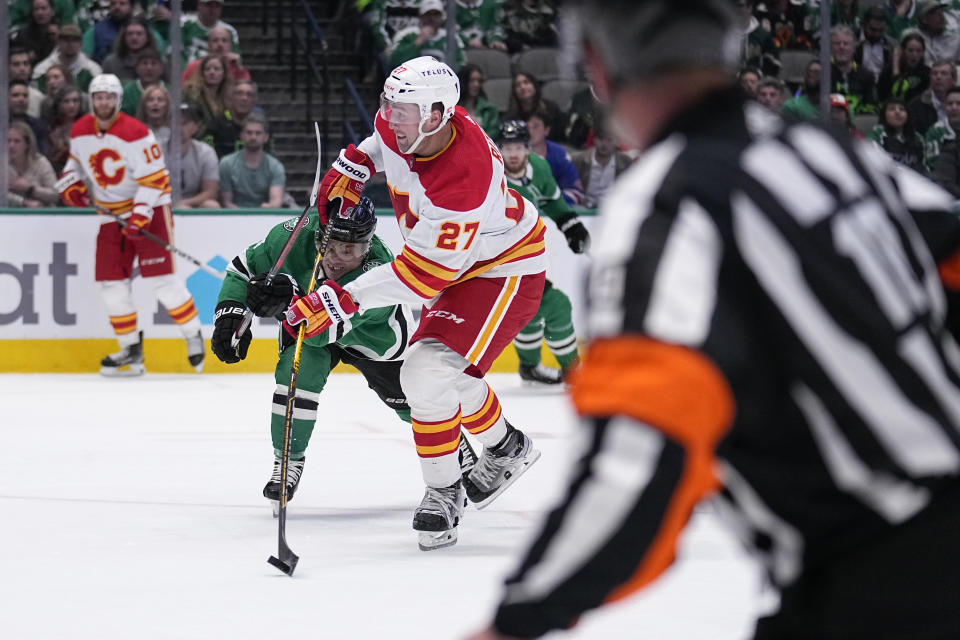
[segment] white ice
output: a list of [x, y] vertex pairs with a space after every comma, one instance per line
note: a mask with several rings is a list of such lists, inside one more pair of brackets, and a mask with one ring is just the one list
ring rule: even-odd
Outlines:
[[[418, 550], [410, 519], [424, 491], [409, 428], [381, 405], [359, 375], [334, 375], [324, 393], [300, 488], [290, 505], [286, 539], [301, 559], [292, 579], [267, 564], [266, 557], [277, 552], [277, 525], [261, 492], [273, 464], [267, 414], [274, 385], [271, 375], [147, 375], [141, 379], [111, 380], [92, 375], [0, 375], [0, 638], [11, 640], [97, 639], [186, 640], [282, 638], [456, 640], [486, 623], [520, 549], [560, 489], [575, 427], [565, 396], [553, 390], [532, 391], [508, 373], [489, 377], [511, 421], [531, 434], [544, 456], [525, 476], [485, 511], [467, 510], [456, 547], [425, 553]], [[655, 585], [626, 602], [586, 615], [575, 629], [554, 639], [736, 640], [749, 637], [761, 584], [756, 570], [708, 508], [698, 511], [682, 540], [678, 561]]]

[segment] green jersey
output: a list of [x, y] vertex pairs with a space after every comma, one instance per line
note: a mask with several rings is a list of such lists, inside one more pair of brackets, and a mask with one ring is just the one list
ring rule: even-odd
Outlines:
[[924, 136], [924, 153], [925, 163], [928, 173], [932, 175], [936, 168], [937, 161], [943, 146], [947, 141], [954, 140], [957, 136], [947, 120], [941, 120], [930, 127]]
[[[290, 444], [291, 459], [297, 460], [303, 457], [315, 425], [318, 399], [334, 366], [348, 357], [355, 359], [357, 366], [380, 367], [380, 379], [367, 377], [368, 383], [383, 398], [384, 390], [397, 389], [391, 393], [392, 404], [384, 400], [404, 421], [410, 422], [409, 410], [399, 390], [399, 365], [410, 335], [407, 327], [413, 325], [411, 313], [405, 305], [376, 308], [356, 314], [351, 318], [352, 328], [331, 346], [327, 331], [305, 340], [301, 353]], [[272, 268], [297, 221], [296, 217], [274, 227], [264, 240], [251, 246], [235, 257], [228, 267], [218, 300], [246, 301], [247, 283], [252, 276], [266, 273]], [[279, 272], [291, 275], [305, 293], [309, 285], [317, 252], [314, 239], [319, 220], [312, 216], [309, 222], [299, 234]], [[276, 389], [274, 393], [270, 419], [271, 437], [276, 457], [280, 457], [284, 447], [285, 432], [286, 395], [295, 348], [281, 350], [275, 370]], [[393, 260], [393, 255], [375, 235], [368, 254], [360, 266], [336, 279], [342, 286], [370, 269]], [[320, 266], [317, 282], [326, 278]]]
[[528, 153], [526, 168], [523, 178], [519, 180], [506, 175], [508, 185], [536, 205], [540, 213], [544, 214], [556, 222], [568, 218], [575, 213], [563, 197], [559, 187], [546, 160], [534, 153]]
[[467, 62], [462, 41], [457, 38], [453, 61], [446, 60], [446, 47], [447, 39], [445, 29], [440, 29], [435, 36], [418, 46], [416, 40], [419, 34], [419, 27], [404, 33], [398, 34], [395, 47], [390, 55], [390, 63], [392, 67], [396, 67], [411, 59], [421, 56], [431, 56], [449, 65], [456, 73]]
[[[375, 360], [394, 359], [405, 350], [408, 337], [406, 326], [410, 311], [405, 307], [393, 306], [369, 309], [351, 317], [352, 329], [335, 342], [342, 347], [346, 347], [368, 359]], [[294, 218], [274, 227], [264, 240], [251, 246], [235, 257], [229, 266], [218, 300], [246, 301], [247, 282], [253, 275], [268, 273], [279, 255], [298, 219]], [[303, 292], [307, 292], [317, 252], [314, 239], [318, 223], [317, 217], [311, 217], [309, 223], [300, 233], [279, 271], [293, 276]], [[369, 253], [360, 266], [337, 279], [338, 284], [345, 285], [372, 268], [392, 261], [394, 257], [378, 237], [374, 235]], [[322, 347], [330, 342], [326, 331], [305, 341], [306, 347]], [[318, 283], [325, 279], [321, 266]], [[304, 352], [306, 358], [311, 349]]]
[[504, 0], [457, 0], [456, 17], [458, 32], [465, 46], [475, 39], [481, 40], [484, 46], [488, 46], [494, 42], [502, 42], [506, 39], [503, 27], [503, 8]]
[[202, 58], [209, 54], [208, 33], [213, 28], [224, 28], [231, 34], [231, 49], [233, 53], [240, 53], [239, 38], [236, 30], [233, 26], [221, 21], [212, 27], [206, 27], [197, 20], [184, 20], [181, 26], [182, 48], [182, 56], [185, 63], [190, 61]]

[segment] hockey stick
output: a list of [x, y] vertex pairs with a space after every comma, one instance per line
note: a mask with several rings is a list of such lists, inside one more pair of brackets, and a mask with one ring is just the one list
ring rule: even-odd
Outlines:
[[[318, 125], [315, 121], [315, 132], [317, 144], [317, 152], [318, 156], [314, 182], [309, 201], [289, 236], [279, 256], [264, 280], [266, 286], [271, 285], [291, 249], [296, 238], [309, 221], [309, 212], [315, 206], [318, 194], [321, 166], [321, 140]], [[252, 310], [246, 309], [241, 323], [231, 340], [231, 346], [236, 350], [239, 358], [239, 346], [241, 337], [248, 328], [252, 322], [254, 315]]]
[[[278, 517], [278, 555], [267, 558], [269, 563], [289, 576], [292, 576], [299, 558], [289, 547], [285, 539], [286, 508], [288, 499], [287, 474], [292, 436], [292, 426], [296, 386], [302, 349], [307, 324], [302, 322], [299, 326], [288, 386], [284, 423], [284, 440], [281, 461], [281, 492]], [[315, 261], [308, 289], [308, 294], [315, 289], [317, 282], [316, 277], [329, 241], [333, 225], [329, 223], [325, 229]]]
[[[155, 243], [171, 252], [176, 254], [221, 280], [225, 277], [223, 273], [202, 262], [197, 258], [174, 246], [146, 229], [140, 228], [138, 233]], [[98, 205], [94, 205], [96, 210], [101, 214], [113, 217], [123, 227], [128, 227], [131, 223], [106, 209]]]

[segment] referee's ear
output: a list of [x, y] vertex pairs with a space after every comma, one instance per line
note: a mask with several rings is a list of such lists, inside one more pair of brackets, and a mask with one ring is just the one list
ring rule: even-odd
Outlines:
[[610, 103], [611, 93], [611, 78], [604, 64], [603, 57], [590, 40], [585, 39], [583, 43], [584, 61], [591, 87], [598, 101], [605, 104]]

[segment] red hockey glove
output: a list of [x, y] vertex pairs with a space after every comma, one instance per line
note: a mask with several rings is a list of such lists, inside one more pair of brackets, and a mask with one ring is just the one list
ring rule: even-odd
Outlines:
[[318, 191], [317, 208], [321, 225], [327, 225], [327, 202], [339, 199], [339, 212], [344, 213], [356, 204], [361, 196], [365, 182], [375, 173], [375, 168], [373, 163], [367, 155], [351, 144], [346, 149], [342, 150], [332, 167], [323, 178]]
[[332, 280], [326, 280], [317, 290], [307, 295], [295, 299], [285, 314], [284, 329], [293, 335], [297, 335], [296, 325], [307, 322], [305, 337], [309, 338], [317, 335], [329, 328], [330, 342], [334, 342], [351, 328], [350, 317], [358, 311], [358, 306], [349, 293]]
[[126, 223], [122, 225], [121, 232], [128, 238], [135, 241], [143, 239], [141, 231], [151, 220], [150, 214], [152, 213], [149, 207], [144, 204], [136, 204], [130, 213], [120, 216]]
[[85, 185], [78, 174], [73, 171], [69, 171], [61, 176], [55, 185], [64, 203], [69, 206], [81, 208], [91, 207], [92, 202], [89, 196]]

